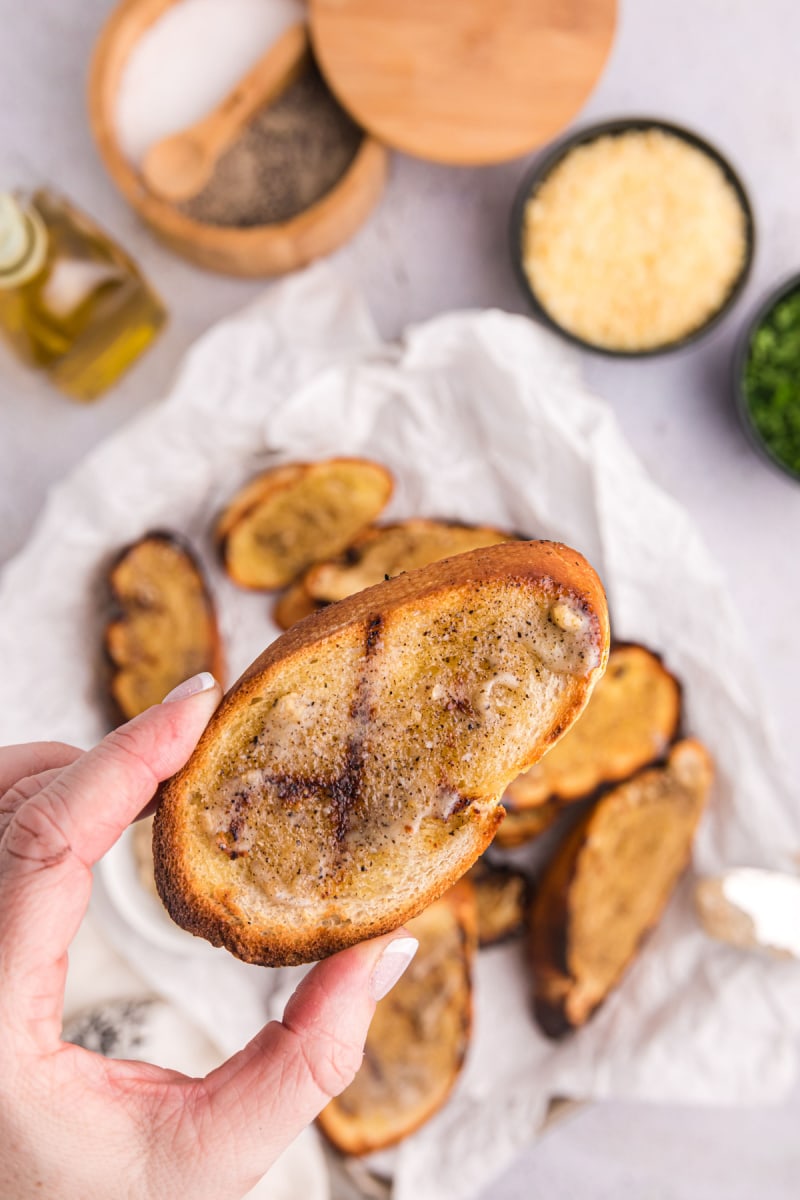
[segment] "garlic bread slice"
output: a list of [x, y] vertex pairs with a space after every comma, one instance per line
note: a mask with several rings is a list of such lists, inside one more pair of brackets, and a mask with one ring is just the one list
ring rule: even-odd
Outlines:
[[557, 1038], [585, 1024], [628, 969], [648, 932], [656, 925], [690, 857], [691, 844], [712, 783], [713, 769], [709, 754], [697, 740], [689, 739], [674, 744], [665, 764], [647, 769], [604, 795], [558, 851], [539, 884], [531, 913], [531, 959], [534, 977], [535, 1016], [546, 1035]]
[[224, 683], [223, 652], [214, 603], [202, 569], [190, 546], [175, 533], [154, 530], [121, 551], [108, 573], [108, 584], [115, 614], [104, 630], [104, 645], [111, 669], [108, 687], [117, 718], [128, 720], [152, 705], [160, 703], [170, 690], [192, 675], [207, 670]]
[[288, 585], [313, 563], [339, 554], [381, 511], [389, 499], [394, 485], [390, 472], [381, 465], [365, 459], [338, 458], [310, 463], [293, 463], [274, 468], [251, 481], [231, 501], [219, 519], [216, 532], [225, 569], [234, 582], [245, 588], [276, 590]]
[[602, 587], [590, 565], [576, 552], [553, 542], [510, 542], [458, 556], [383, 583], [308, 617], [275, 641], [227, 694], [186, 766], [163, 787], [154, 833], [157, 886], [176, 923], [256, 964], [281, 965], [312, 960], [396, 927], [417, 914], [457, 880], [490, 842], [502, 816], [498, 803], [505, 786], [563, 733], [581, 712], [608, 658], [608, 615]]

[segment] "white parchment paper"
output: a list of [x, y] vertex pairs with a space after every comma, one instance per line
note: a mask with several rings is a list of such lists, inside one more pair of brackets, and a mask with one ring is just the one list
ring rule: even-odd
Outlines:
[[[752, 653], [719, 571], [686, 513], [651, 482], [624, 440], [609, 405], [587, 393], [568, 349], [524, 318], [495, 311], [448, 314], [409, 331], [401, 345], [382, 344], [360, 300], [322, 266], [274, 287], [258, 304], [212, 330], [192, 350], [170, 395], [97, 449], [52, 494], [26, 549], [6, 568], [0, 586], [0, 741], [53, 737], [88, 746], [106, 731], [98, 697], [99, 585], [111, 554], [152, 527], [172, 527], [188, 535], [205, 557], [219, 601], [233, 678], [276, 634], [267, 597], [236, 591], [215, 565], [208, 532], [214, 513], [239, 484], [266, 464], [346, 453], [375, 457], [393, 470], [398, 486], [386, 518], [418, 514], [488, 523], [573, 544], [592, 561], [607, 585], [615, 637], [642, 641], [660, 651], [685, 684], [686, 728], [706, 742], [717, 761], [718, 779], [695, 848], [695, 871], [710, 872], [741, 864], [795, 869], [800, 843], [800, 798], [785, 778], [759, 697]], [[699, 932], [685, 882], [623, 984], [588, 1026], [566, 1043], [552, 1045], [538, 1034], [529, 1013], [527, 971], [518, 945], [482, 953], [477, 971], [475, 1036], [465, 1070], [446, 1108], [401, 1147], [393, 1160], [397, 1200], [447, 1200], [473, 1195], [537, 1129], [549, 1096], [622, 1097], [694, 1103], [753, 1104], [777, 1101], [792, 1085], [800, 1020], [800, 967], [718, 946]], [[294, 975], [249, 967], [202, 943], [191, 943], [184, 954], [167, 951], [131, 929], [100, 895], [97, 914], [136, 969], [230, 1052], [250, 1037]]]

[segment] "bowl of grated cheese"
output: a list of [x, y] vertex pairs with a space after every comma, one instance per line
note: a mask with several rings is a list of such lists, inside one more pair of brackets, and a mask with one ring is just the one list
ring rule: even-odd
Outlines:
[[584, 128], [539, 157], [523, 180], [513, 208], [511, 226], [512, 255], [517, 276], [537, 318], [583, 348], [613, 356], [638, 357], [680, 349], [707, 333], [729, 312], [743, 289], [752, 262], [755, 236], [752, 210], [742, 182], [724, 157], [712, 146], [690, 131], [656, 118], [621, 118]]

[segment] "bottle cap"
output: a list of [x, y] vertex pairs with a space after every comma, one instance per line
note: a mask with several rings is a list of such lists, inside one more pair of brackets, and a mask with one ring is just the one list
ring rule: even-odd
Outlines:
[[11, 193], [0, 193], [0, 289], [7, 289], [22, 284], [35, 276], [41, 269], [45, 262], [48, 240], [46, 228], [35, 209], [27, 206]]

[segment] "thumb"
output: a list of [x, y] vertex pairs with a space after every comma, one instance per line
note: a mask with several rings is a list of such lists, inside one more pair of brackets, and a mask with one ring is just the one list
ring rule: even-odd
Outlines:
[[398, 980], [418, 949], [418, 942], [401, 929], [392, 934], [354, 946], [317, 964], [301, 983], [288, 1004], [282, 1022], [271, 1022], [240, 1052], [205, 1079], [206, 1104], [197, 1114], [204, 1128], [197, 1144], [207, 1147], [216, 1162], [231, 1160], [231, 1168], [245, 1181], [255, 1181], [334, 1096], [339, 1094], [352, 1080], [362, 1062], [364, 1045], [376, 1004]]

